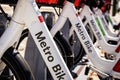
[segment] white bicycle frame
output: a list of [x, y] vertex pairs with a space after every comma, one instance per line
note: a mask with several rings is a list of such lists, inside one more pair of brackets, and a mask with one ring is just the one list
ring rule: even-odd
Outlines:
[[[108, 15], [103, 15], [102, 11], [99, 9], [95, 9], [95, 13], [98, 14], [98, 15], [100, 18], [103, 25], [104, 29], [110, 36], [115, 37], [119, 37], [119, 34], [114, 32], [110, 30], [110, 25], [109, 24], [110, 23], [113, 24], [113, 23], [109, 15], [107, 16]], [[106, 22], [105, 16], [109, 18], [108, 19], [109, 23], [107, 21]], [[106, 14], [107, 14], [107, 13], [106, 12]], [[111, 26], [112, 26], [112, 25], [111, 24]]]
[[10, 26], [6, 29], [4, 33], [0, 39], [0, 57], [2, 57], [2, 56], [6, 50], [7, 49], [15, 43], [19, 38], [23, 29], [27, 26], [34, 40], [36, 45], [37, 45], [38, 51], [39, 49], [41, 56], [42, 54], [43, 59], [45, 62], [54, 80], [73, 80], [73, 79], [63, 59], [53, 39], [53, 38], [48, 30], [43, 18], [34, 0], [18, 0], [18, 2], [15, 9], [12, 19], [10, 23]]
[[[107, 23], [107, 22], [102, 14], [101, 10], [99, 9], [94, 9], [95, 15], [98, 20], [98, 21], [100, 25], [98, 26], [101, 26], [101, 30], [102, 30], [104, 34], [104, 39], [105, 37], [106, 41], [110, 40], [117, 41], [117, 43], [120, 39], [120, 37], [118, 37], [117, 38], [118, 34], [115, 35], [116, 34], [112, 33], [108, 26], [109, 26]], [[114, 35], [115, 36], [114, 38], [112, 35]]]
[[[104, 51], [110, 54], [114, 54], [115, 55], [119, 53], [115, 51], [119, 45], [120, 44], [114, 45], [108, 44], [104, 37], [105, 33], [103, 31], [103, 34], [101, 30], [100, 32], [99, 26], [100, 28], [102, 27], [98, 25], [101, 23], [99, 21], [99, 24], [97, 23], [96, 18], [94, 15], [94, 14], [90, 9], [88, 6], [84, 6], [82, 10], [81, 11], [80, 16], [82, 20], [85, 16], [86, 20], [86, 23], [83, 24], [86, 25], [90, 26], [99, 44]], [[118, 42], [119, 44], [119, 41]]]
[[[86, 30], [78, 14], [77, 13], [77, 12], [73, 4], [69, 2], [66, 2], [65, 6], [64, 6], [60, 16], [59, 17], [56, 23], [52, 28], [50, 32], [51, 32], [52, 36], [56, 36], [54, 35], [61, 29], [62, 29], [63, 26], [66, 20], [69, 19], [79, 39], [86, 52], [89, 57], [89, 58], [93, 65], [92, 69], [98, 73], [98, 74], [103, 76], [104, 77], [108, 77], [109, 75], [113, 76], [117, 78], [120, 78], [120, 72], [115, 70], [115, 64], [117, 67], [116, 62], [117, 64], [120, 63], [120, 54], [116, 54], [116, 59], [114, 60], [108, 60], [101, 58], [99, 53], [97, 51]], [[89, 14], [92, 15], [93, 15], [93, 13]]]
[[[105, 15], [108, 21], [107, 24], [111, 25], [108, 27], [111, 29], [113, 29], [113, 26], [117, 24], [119, 24], [115, 22], [108, 13], [107, 11], [105, 14], [104, 12], [104, 17]], [[110, 35], [114, 37], [114, 35], [115, 37], [117, 33], [118, 35], [116, 36], [120, 35], [120, 28], [119, 31], [115, 34], [111, 35], [113, 34]]]

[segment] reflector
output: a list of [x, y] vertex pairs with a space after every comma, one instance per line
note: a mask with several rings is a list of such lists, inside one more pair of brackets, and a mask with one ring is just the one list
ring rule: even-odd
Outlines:
[[117, 72], [120, 72], [120, 58], [114, 67], [113, 70]]
[[120, 52], [120, 44], [115, 51], [118, 53]]

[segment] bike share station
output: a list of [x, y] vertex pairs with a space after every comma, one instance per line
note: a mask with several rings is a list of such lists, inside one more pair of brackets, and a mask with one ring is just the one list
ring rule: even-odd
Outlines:
[[[76, 35], [74, 35], [75, 39], [75, 41], [72, 41], [72, 36], [69, 40], [68, 37], [69, 39], [69, 34], [68, 32], [71, 26], [71, 25], [68, 20], [67, 20], [65, 24], [64, 23], [64, 27], [61, 30], [58, 35], [60, 35], [64, 34], [66, 40], [67, 38], [67, 41], [71, 41], [71, 44], [74, 43], [74, 45], [70, 47], [73, 49], [73, 53], [66, 55], [67, 54], [62, 54], [63, 58], [66, 60], [66, 64], [68, 65], [70, 70], [72, 70], [72, 72], [70, 72], [74, 75], [72, 76], [76, 76], [77, 73], [78, 77], [74, 80], [99, 80], [99, 79], [96, 73], [90, 70], [90, 72], [87, 64], [90, 63], [88, 59], [87, 60], [88, 56], [82, 57], [84, 58], [80, 60], [75, 66], [71, 67], [71, 65], [74, 65], [74, 56], [72, 55], [79, 55], [76, 53], [79, 53], [78, 47], [79, 49], [81, 46], [77, 44], [81, 44], [79, 43], [81, 42], [77, 41], [78, 39]], [[28, 37], [27, 44], [24, 56], [26, 60], [30, 66], [31, 69], [35, 78], [35, 80], [53, 80], [50, 73], [49, 72], [46, 66], [46, 65], [43, 60], [41, 55], [40, 55], [38, 50], [35, 44], [33, 38], [32, 40], [31, 34], [28, 34]], [[56, 3], [52, 3], [52, 6], [51, 3], [48, 5], [47, 6], [46, 2], [45, 2], [41, 0], [41, 4], [40, 2], [38, 5], [46, 23], [49, 29], [51, 29], [51, 28], [55, 23], [59, 15], [59, 13], [63, 10], [56, 7], [55, 6], [57, 5], [53, 5]], [[1, 14], [0, 15], [0, 33], [4, 31], [5, 29], [4, 25], [6, 25], [7, 19], [6, 20], [5, 15]], [[16, 2], [8, 2], [8, 0], [5, 0], [1, 3], [7, 4], [11, 4], [9, 5], [15, 6]], [[55, 73], [59, 76], [57, 77], [64, 75], [64, 73], [62, 72], [58, 72], [60, 73]], [[62, 45], [61, 47], [58, 41], [58, 44], [56, 39], [56, 42], [61, 51], [65, 51], [61, 49]], [[5, 11], [6, 13], [8, 12], [6, 11]], [[72, 54], [75, 53], [77, 54]]]

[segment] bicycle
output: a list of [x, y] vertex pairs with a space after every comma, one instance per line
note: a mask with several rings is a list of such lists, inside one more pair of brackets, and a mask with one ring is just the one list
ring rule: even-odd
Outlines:
[[[101, 25], [102, 32], [107, 35], [104, 35], [105, 40], [109, 42], [107, 43], [111, 43], [112, 44], [113, 42], [113, 45], [116, 45], [120, 38], [119, 37], [119, 33], [118, 35], [119, 31], [117, 34], [112, 32], [109, 28], [109, 24], [108, 26], [106, 19], [105, 21], [105, 18], [102, 14], [101, 10], [99, 9], [95, 9], [95, 11], [94, 11], [96, 15], [97, 20], [96, 18], [97, 22], [99, 20], [100, 23], [103, 23], [99, 25]], [[114, 38], [113, 36], [114, 34]], [[109, 17], [109, 16], [108, 15], [108, 17]], [[110, 22], [110, 21], [109, 20], [109, 22]], [[118, 26], [119, 28], [119, 25]], [[117, 26], [116, 25], [116, 27], [117, 27]], [[103, 28], [103, 29], [102, 30], [102, 28]]]
[[[2, 57], [1, 56], [0, 65], [0, 79], [3, 80], [3, 79], [6, 80], [11, 80], [15, 79], [20, 80], [24, 79], [24, 80], [28, 79], [26, 80], [33, 80], [33, 75], [30, 68], [29, 69], [28, 65], [24, 59], [23, 57], [22, 59], [22, 57], [19, 52], [18, 52], [14, 49], [14, 45], [11, 46], [7, 49], [5, 51]], [[4, 27], [4, 30], [2, 30], [1, 34], [0, 32], [0, 37], [3, 33], [5, 29], [6, 20], [8, 19], [2, 18], [4, 20], [0, 21], [2, 22], [0, 26], [0, 27]], [[4, 13], [2, 10], [2, 7], [0, 6], [1, 11]], [[5, 15], [7, 16], [6, 13]], [[9, 71], [8, 69], [9, 67]], [[2, 24], [3, 23], [5, 24]]]
[[[98, 19], [99, 18], [95, 18], [93, 13], [93, 15], [91, 15], [89, 14], [93, 12], [89, 9], [90, 8], [86, 6], [84, 7], [83, 8], [80, 14], [81, 18], [84, 19], [84, 23], [83, 21], [84, 25], [90, 26], [88, 27], [92, 27], [91, 28], [99, 44], [97, 45], [101, 45], [100, 46], [105, 52], [109, 54], [113, 53], [114, 56], [115, 54], [116, 53], [120, 53], [118, 52], [120, 51], [116, 52], [116, 49], [119, 48], [119, 44], [120, 45], [118, 40], [117, 43], [118, 44], [108, 44], [108, 43], [113, 41], [111, 40], [106, 41], [104, 37], [106, 35], [101, 26], [102, 25]], [[118, 38], [119, 40], [119, 37]]]
[[[98, 13], [99, 13], [100, 18], [102, 23], [103, 23], [104, 28], [109, 35], [113, 37], [119, 37], [119, 33], [118, 35], [119, 31], [115, 33], [116, 32], [111, 31], [110, 28], [111, 28], [111, 26], [114, 31], [119, 30], [119, 25], [120, 24], [115, 24], [115, 22], [113, 22], [110, 16], [107, 12], [103, 14], [99, 9], [95, 11]], [[116, 28], [116, 29], [114, 28], [115, 26]], [[107, 16], [107, 21], [106, 19]], [[117, 28], [117, 27], [118, 27], [118, 28]]]

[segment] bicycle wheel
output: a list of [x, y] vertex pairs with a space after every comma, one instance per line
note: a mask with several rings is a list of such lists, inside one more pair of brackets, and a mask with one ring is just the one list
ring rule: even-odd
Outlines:
[[69, 69], [73, 66], [74, 66], [74, 56], [71, 55], [73, 55], [72, 50], [69, 43], [68, 42], [64, 35], [60, 32], [59, 32], [55, 35], [54, 39], [62, 55], [62, 56], [64, 59]]
[[[6, 51], [1, 59], [4, 64], [6, 64], [6, 65], [8, 68], [7, 72], [9, 69], [12, 73], [11, 72], [12, 78], [8, 79], [6, 79], [4, 74], [1, 74], [0, 76], [0, 80], [34, 80], [33, 74], [32, 74], [30, 69], [26, 62], [25, 61], [20, 55], [18, 52], [14, 53], [13, 52], [14, 49], [12, 47], [10, 48]], [[8, 74], [7, 76], [9, 76]], [[3, 71], [4, 73], [4, 70]]]
[[[82, 61], [83, 56], [87, 55], [86, 54], [77, 36], [75, 32], [69, 39], [69, 41], [71, 45], [73, 49], [74, 55], [74, 64], [76, 64], [80, 62], [81, 59]], [[73, 44], [71, 44], [71, 43], [72, 43]]]

